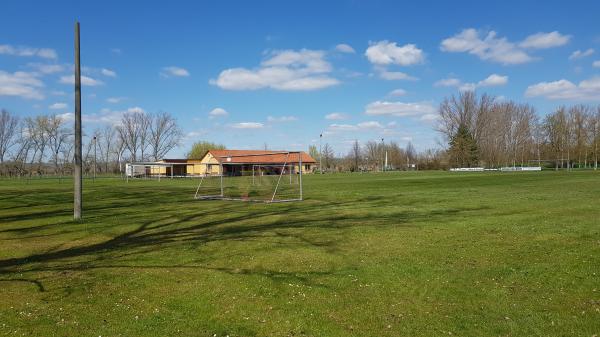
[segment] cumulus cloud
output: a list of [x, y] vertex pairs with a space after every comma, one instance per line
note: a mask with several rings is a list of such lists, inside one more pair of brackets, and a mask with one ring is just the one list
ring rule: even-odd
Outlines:
[[254, 90], [266, 88], [288, 91], [305, 91], [321, 89], [339, 84], [338, 80], [327, 75], [332, 71], [332, 67], [325, 59], [325, 53], [321, 51], [303, 49], [299, 51], [289, 50], [275, 51], [255, 69], [237, 68], [232, 68], [224, 70], [220, 73], [217, 79], [211, 79], [209, 83], [226, 90]]
[[442, 79], [435, 82], [434, 85], [434, 86], [439, 87], [447, 87], [460, 86], [462, 82], [459, 79], [455, 78], [445, 78], [447, 79]]
[[384, 129], [384, 126], [380, 122], [374, 121], [366, 121], [356, 124], [332, 124], [328, 126], [328, 131], [333, 133], [338, 132], [358, 131]]
[[365, 54], [370, 62], [377, 65], [393, 65], [391, 64], [406, 66], [423, 63], [425, 59], [425, 56], [422, 50], [418, 48], [413, 44], [407, 44], [403, 46], [398, 46], [396, 42], [390, 42], [386, 40], [371, 43], [365, 52]]
[[[97, 86], [105, 84], [103, 82], [84, 75], [81, 75], [81, 84], [84, 86]], [[60, 78], [59, 82], [65, 84], [69, 84], [74, 85], [75, 81], [74, 75], [65, 75]]]
[[185, 69], [180, 67], [172, 66], [168, 66], [170, 67], [166, 67], [162, 68], [162, 72], [160, 74], [161, 76], [166, 77], [189, 77], [190, 73]]
[[421, 121], [428, 122], [433, 122], [437, 121], [440, 117], [439, 114], [431, 113], [430, 114], [426, 114], [421, 116], [420, 119]]
[[[457, 34], [449, 38], [445, 39], [441, 42], [440, 49], [446, 52], [466, 52], [478, 56], [480, 59], [500, 63], [505, 65], [526, 63], [535, 60], [518, 45], [509, 41], [504, 37], [497, 37], [496, 31], [491, 31], [486, 34], [482, 34], [474, 28], [464, 29], [464, 30]], [[533, 38], [526, 44], [533, 45], [535, 38]]]
[[403, 80], [414, 81], [418, 79], [405, 73], [396, 71], [378, 70], [377, 69], [380, 78], [387, 80]]
[[433, 105], [427, 102], [403, 103], [405, 102], [376, 101], [367, 105], [365, 109], [365, 114], [377, 116], [394, 116], [399, 117], [416, 116], [435, 113], [436, 109]]
[[259, 122], [241, 122], [240, 123], [236, 123], [229, 125], [233, 128], [238, 129], [260, 129], [264, 127], [264, 124]]
[[[147, 113], [143, 108], [136, 106], [129, 108], [125, 110], [113, 110], [105, 108], [101, 109], [98, 113], [82, 113], [82, 120], [84, 123], [95, 124], [103, 124], [116, 125], [120, 124], [123, 114], [128, 113]], [[58, 115], [67, 121], [71, 121], [74, 120], [74, 112], [69, 112]]]
[[592, 65], [593, 67], [600, 68], [600, 60], [597, 60], [593, 62]]
[[346, 114], [342, 113], [330, 113], [325, 116], [325, 119], [330, 120], [343, 120], [348, 119], [348, 116]]
[[67, 104], [65, 103], [54, 103], [49, 106], [49, 109], [55, 110], [59, 110], [67, 108]]
[[102, 67], [101, 72], [104, 76], [111, 77], [116, 77], [117, 75], [115, 71], [109, 69], [103, 68]]
[[209, 118], [225, 117], [229, 114], [225, 109], [217, 107], [218, 108], [215, 108], [209, 112]]
[[65, 65], [55, 64], [31, 63], [28, 63], [27, 66], [28, 66], [43, 74], [51, 74], [61, 72], [65, 70]]
[[297, 117], [293, 116], [280, 116], [278, 117], [268, 116], [267, 119], [268, 122], [288, 122], [297, 121], [298, 119]]
[[569, 57], [569, 60], [572, 60], [584, 58], [588, 56], [590, 56], [595, 53], [594, 49], [590, 48], [584, 51], [580, 50], [578, 50], [574, 51]]
[[125, 97], [110, 97], [105, 100], [109, 103], [110, 103], [114, 104], [119, 103], [124, 100], [125, 100]]
[[564, 35], [556, 31], [547, 33], [541, 32], [529, 36], [518, 45], [523, 48], [540, 49], [544, 49], [562, 46], [568, 43], [571, 37], [570, 35]]
[[45, 97], [39, 89], [44, 86], [43, 82], [37, 78], [36, 74], [27, 72], [18, 72], [10, 73], [0, 70], [0, 96], [11, 96], [20, 97], [26, 99], [35, 99], [40, 100]]
[[402, 89], [395, 89], [388, 93], [388, 96], [396, 97], [403, 96], [407, 94], [406, 90]]
[[508, 76], [506, 76], [495, 74], [491, 74], [486, 78], [478, 82], [474, 83], [464, 83], [460, 80], [456, 78], [452, 78], [442, 79], [435, 82], [433, 86], [444, 87], [458, 87], [462, 91], [471, 91], [481, 87], [487, 87], [507, 85], [508, 81]]
[[57, 59], [57, 54], [54, 49], [44, 48], [37, 48], [21, 46], [17, 46], [17, 47], [5, 44], [6, 45], [0, 45], [0, 54], [19, 56], [34, 57], [32, 56], [48, 59]]
[[565, 79], [551, 82], [541, 82], [530, 86], [526, 89], [525, 96], [530, 97], [543, 97], [555, 100], [600, 100], [600, 77], [596, 76], [582, 81], [577, 84], [574, 83]]
[[350, 45], [341, 43], [343, 44], [340, 44], [336, 45], [335, 50], [342, 53], [355, 53], [355, 51]]

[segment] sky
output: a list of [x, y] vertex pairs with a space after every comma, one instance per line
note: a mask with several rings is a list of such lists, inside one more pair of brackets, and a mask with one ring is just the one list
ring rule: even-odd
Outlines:
[[82, 102], [84, 133], [118, 122], [124, 111], [168, 112], [175, 116], [184, 133], [181, 146], [171, 151], [169, 157], [183, 157], [194, 141], [205, 140], [221, 143], [232, 149], [254, 149], [305, 150], [311, 145], [329, 143], [337, 154], [347, 154], [352, 142], [381, 141], [412, 142], [418, 150], [441, 147], [442, 141], [435, 129], [438, 106], [443, 99], [462, 90], [470, 90], [533, 105], [541, 116], [564, 104], [600, 104], [600, 2], [592, 1], [263, 1], [172, 1], [168, 2], [82, 1], [3, 1], [0, 24], [0, 107], [22, 117], [56, 113], [71, 123], [73, 116], [73, 40], [75, 20], [81, 22]]

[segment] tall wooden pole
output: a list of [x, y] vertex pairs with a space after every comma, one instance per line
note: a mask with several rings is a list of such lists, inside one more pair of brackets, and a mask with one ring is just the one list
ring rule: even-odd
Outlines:
[[74, 220], [81, 220], [82, 216], [82, 150], [81, 105], [81, 83], [80, 60], [80, 27], [79, 22], [75, 22], [75, 68], [74, 72], [75, 84], [75, 133], [74, 166]]

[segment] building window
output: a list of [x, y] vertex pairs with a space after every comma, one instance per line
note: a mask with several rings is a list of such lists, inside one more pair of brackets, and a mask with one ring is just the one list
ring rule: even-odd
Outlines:
[[304, 171], [309, 171], [310, 169], [310, 165], [308, 164], [306, 164], [304, 168], [306, 170]]

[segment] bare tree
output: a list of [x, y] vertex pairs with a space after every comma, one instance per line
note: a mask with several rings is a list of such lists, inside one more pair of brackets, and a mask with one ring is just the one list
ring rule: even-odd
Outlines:
[[325, 143], [322, 150], [323, 162], [325, 168], [328, 169], [332, 168], [333, 164], [334, 154], [334, 152], [331, 146], [327, 143]]
[[12, 115], [6, 110], [2, 109], [0, 113], [0, 164], [3, 163], [9, 149], [15, 144], [16, 140], [16, 134], [18, 122], [19, 122], [18, 117]]
[[166, 112], [164, 112], [150, 115], [150, 146], [152, 150], [152, 156], [154, 160], [158, 160], [162, 158], [172, 149], [178, 145], [181, 139], [182, 133], [178, 126], [175, 118]]
[[359, 143], [356, 139], [353, 143], [352, 148], [350, 152], [351, 167], [350, 170], [353, 171], [358, 171], [360, 170], [361, 162], [361, 148]]
[[60, 170], [59, 156], [61, 153], [62, 148], [70, 136], [69, 130], [63, 127], [64, 121], [63, 119], [55, 115], [50, 115], [47, 119], [44, 125], [49, 147], [51, 152], [50, 156], [54, 166], [55, 174]]
[[111, 155], [114, 151], [116, 136], [117, 133], [114, 127], [110, 126], [105, 126], [99, 133], [99, 147], [101, 155], [101, 160], [104, 164], [104, 172], [107, 173], [109, 172], [109, 164], [111, 160]]
[[410, 168], [410, 164], [416, 162], [417, 153], [416, 150], [413, 145], [412, 142], [408, 141], [405, 152], [406, 154], [406, 169], [409, 170]]
[[[129, 152], [132, 161], [138, 161], [138, 150], [143, 149], [142, 141], [141, 138], [145, 138], [146, 130], [142, 130], [143, 125], [139, 122], [145, 118], [139, 116], [144, 114], [143, 112], [134, 112], [127, 112], [122, 116], [120, 125], [116, 128], [120, 137], [123, 141], [125, 147]], [[143, 159], [143, 150], [142, 151], [141, 161]]]

